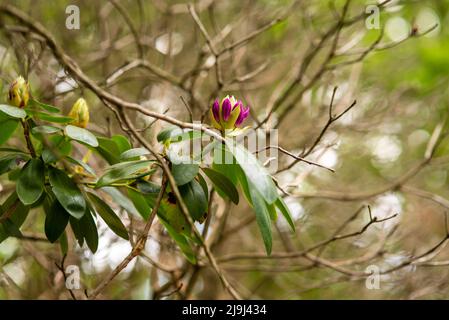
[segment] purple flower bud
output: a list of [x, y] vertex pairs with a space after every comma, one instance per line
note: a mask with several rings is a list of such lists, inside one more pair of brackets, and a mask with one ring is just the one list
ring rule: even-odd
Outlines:
[[239, 100], [233, 107], [232, 110], [233, 110], [238, 106], [240, 105], [241, 110], [243, 108], [243, 104], [242, 101]]
[[242, 106], [241, 109], [241, 111], [235, 123], [236, 126], [240, 126], [247, 117], [248, 117], [250, 108], [248, 105], [246, 108]]
[[222, 104], [222, 116], [224, 121], [227, 121], [229, 118], [231, 111], [232, 108], [231, 103], [229, 99], [225, 99]]
[[218, 99], [216, 99], [213, 104], [213, 105], [212, 109], [214, 118], [218, 123], [220, 120], [220, 115], [219, 117], [220, 109], [219, 103]]

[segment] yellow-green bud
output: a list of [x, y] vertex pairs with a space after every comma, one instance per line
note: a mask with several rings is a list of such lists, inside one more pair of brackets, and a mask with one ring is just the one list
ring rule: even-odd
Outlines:
[[71, 110], [68, 115], [70, 117], [74, 119], [71, 123], [72, 125], [77, 126], [83, 128], [87, 127], [89, 120], [89, 110], [88, 106], [86, 102], [83, 98], [79, 98], [74, 104]]
[[27, 106], [29, 99], [29, 86], [27, 81], [21, 76], [17, 78], [11, 83], [8, 94], [8, 103], [15, 106], [20, 108], [24, 108]]

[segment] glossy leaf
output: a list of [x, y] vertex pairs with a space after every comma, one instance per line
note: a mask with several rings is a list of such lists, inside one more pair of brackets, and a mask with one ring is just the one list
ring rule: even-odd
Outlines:
[[[10, 218], [9, 221], [13, 223], [16, 229], [20, 229], [27, 216], [29, 212], [29, 207], [22, 204], [18, 198], [17, 193], [14, 191], [5, 201], [0, 207], [0, 218], [4, 214], [10, 214]], [[2, 223], [0, 225], [0, 242], [1, 242], [10, 236], [10, 232], [11, 228], [4, 228]], [[10, 209], [12, 212], [11, 214]]]
[[88, 145], [94, 147], [98, 147], [99, 144], [96, 137], [91, 132], [86, 129], [71, 125], [66, 125], [65, 130], [66, 135], [72, 139]]
[[17, 120], [9, 118], [4, 117], [0, 117], [0, 129], [1, 127], [0, 134], [0, 145], [1, 145], [8, 141], [9, 139], [13, 134], [17, 128], [19, 122]]
[[263, 198], [259, 193], [257, 189], [252, 186], [249, 190], [256, 215], [256, 220], [259, 227], [260, 232], [262, 236], [265, 247], [267, 254], [271, 254], [272, 246], [272, 239], [271, 224], [270, 215], [265, 202]]
[[31, 205], [38, 201], [44, 190], [45, 174], [44, 176], [45, 168], [43, 162], [39, 159], [33, 158], [25, 165], [17, 182], [16, 186], [16, 190], [19, 198], [21, 202], [25, 205]]
[[59, 108], [56, 107], [51, 105], [40, 102], [36, 100], [33, 99], [29, 102], [31, 102], [31, 104], [36, 106], [48, 112], [53, 113], [58, 113], [60, 112]]
[[94, 207], [96, 211], [110, 228], [111, 230], [119, 236], [127, 240], [129, 239], [128, 233], [124, 225], [120, 219], [110, 207], [99, 197], [92, 193], [87, 193], [90, 200]]
[[45, 233], [49, 241], [53, 243], [56, 242], [64, 231], [68, 223], [70, 215], [66, 211], [59, 202], [56, 198], [48, 207], [46, 210], [45, 227]]
[[49, 169], [49, 180], [52, 187], [53, 192], [60, 203], [69, 214], [78, 219], [80, 219], [84, 214], [86, 210], [86, 202], [80, 190], [76, 184], [65, 172], [55, 168], [51, 167]]
[[150, 214], [152, 209], [151, 207], [146, 200], [144, 196], [140, 193], [132, 189], [128, 189], [128, 196], [139, 213], [145, 220], [147, 220]]
[[97, 251], [98, 247], [98, 242], [99, 240], [97, 227], [90, 211], [91, 210], [87, 210], [85, 214], [83, 216], [79, 221], [79, 227], [82, 234], [90, 250], [94, 253]]
[[120, 160], [124, 161], [127, 160], [139, 160], [133, 158], [138, 158], [141, 156], [146, 155], [150, 153], [146, 148], [133, 148], [135, 149], [130, 149], [124, 152], [120, 155]]
[[270, 204], [276, 201], [278, 197], [277, 191], [271, 177], [264, 167], [261, 165], [255, 156], [240, 145], [235, 145], [231, 139], [227, 139], [226, 143], [228, 147], [233, 154], [238, 164], [239, 164], [251, 185], [257, 189], [262, 197]]
[[179, 164], [173, 164], [171, 170], [173, 176], [178, 186], [181, 186], [188, 183], [193, 180], [198, 173], [199, 171], [199, 165], [197, 164], [187, 164], [181, 163]]
[[230, 200], [236, 204], [240, 203], [239, 202], [239, 195], [237, 190], [232, 181], [230, 180], [223, 174], [218, 171], [208, 168], [202, 168], [203, 171], [208, 177], [212, 182], [217, 189], [219, 191], [220, 191], [226, 195]]
[[44, 121], [49, 122], [62, 124], [66, 124], [71, 122], [74, 120], [70, 117], [62, 116], [55, 116], [47, 113], [41, 112], [33, 112], [34, 115], [38, 118]]
[[37, 126], [33, 128], [32, 128], [31, 132], [34, 134], [51, 134], [56, 133], [61, 131], [61, 129], [53, 126], [45, 125], [41, 125], [43, 126]]
[[96, 187], [98, 188], [109, 185], [122, 180], [134, 179], [146, 173], [150, 173], [154, 171], [149, 168], [149, 165], [155, 161], [151, 160], [140, 160], [138, 161], [132, 161], [115, 164], [107, 169], [103, 176], [101, 176], [97, 183]]
[[24, 119], [27, 115], [23, 108], [21, 109], [13, 106], [2, 104], [0, 104], [0, 112], [1, 112], [6, 115], [13, 118]]
[[290, 226], [293, 232], [295, 231], [295, 225], [293, 220], [292, 219], [289, 208], [287, 206], [284, 201], [280, 196], [276, 201], [275, 204], [276, 206], [282, 214]]
[[115, 135], [111, 137], [111, 139], [117, 146], [119, 154], [120, 154], [132, 148], [132, 147], [129, 141], [125, 136], [121, 135]]
[[207, 197], [204, 192], [203, 188], [201, 186], [196, 180], [192, 180], [191, 182], [180, 187], [179, 190], [184, 201], [193, 219], [197, 221], [203, 222], [207, 216], [208, 204]]
[[28, 158], [24, 155], [20, 154], [9, 154], [3, 157], [0, 157], [0, 175], [1, 175], [7, 172], [14, 170], [18, 168], [18, 163]]

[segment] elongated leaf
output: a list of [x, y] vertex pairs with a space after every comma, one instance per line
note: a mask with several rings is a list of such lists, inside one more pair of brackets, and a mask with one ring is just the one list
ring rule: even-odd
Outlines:
[[79, 224], [80, 230], [90, 250], [94, 253], [97, 251], [98, 247], [98, 239], [99, 241], [97, 227], [90, 211], [91, 210], [87, 210], [83, 217], [79, 220]]
[[31, 104], [43, 109], [44, 110], [51, 113], [58, 113], [60, 112], [59, 108], [56, 107], [51, 105], [40, 102], [36, 100], [33, 99], [29, 102], [31, 102]]
[[37, 126], [33, 128], [32, 128], [31, 132], [34, 134], [51, 134], [56, 133], [61, 131], [61, 129], [53, 126], [45, 125], [41, 125], [43, 126]]
[[68, 241], [67, 236], [65, 231], [64, 231], [59, 238], [58, 241], [60, 245], [61, 253], [63, 256], [67, 254], [68, 250]]
[[239, 202], [239, 195], [237, 190], [232, 181], [228, 179], [225, 175], [215, 170], [208, 168], [203, 168], [204, 173], [205, 173], [212, 182], [217, 189], [219, 191], [223, 192], [230, 200], [236, 204], [240, 203]]
[[171, 126], [167, 128], [159, 132], [159, 133], [157, 136], [158, 143], [159, 142], [164, 142], [168, 140], [173, 136], [179, 135], [183, 133], [182, 129], [176, 126]]
[[45, 233], [49, 241], [53, 243], [58, 240], [64, 231], [68, 223], [70, 215], [66, 211], [59, 202], [58, 200], [54, 200], [49, 206], [48, 210], [46, 210], [45, 229]]
[[20, 162], [25, 160], [29, 157], [23, 154], [19, 154], [15, 153], [17, 154], [9, 154], [3, 157], [0, 157], [0, 175], [1, 175], [7, 172], [17, 169]]
[[110, 164], [112, 165], [117, 163], [120, 162], [119, 156], [121, 153], [117, 144], [114, 140], [108, 138], [102, 137], [97, 137], [97, 142], [98, 140], [99, 145], [96, 149], [101, 156]]
[[84, 243], [84, 235], [81, 230], [80, 223], [80, 221], [82, 218], [80, 220], [76, 219], [71, 216], [70, 215], [69, 222], [74, 235], [77, 240], [80, 247], [82, 247]]
[[10, 117], [15, 118], [23, 119], [27, 116], [26, 112], [22, 109], [13, 106], [2, 104], [0, 104], [0, 112]]
[[289, 208], [287, 206], [284, 201], [280, 196], [276, 201], [275, 204], [276, 206], [280, 211], [290, 226], [293, 232], [295, 232], [295, 225], [293, 220], [292, 219]]
[[89, 131], [83, 128], [71, 125], [66, 125], [65, 130], [66, 135], [72, 139], [88, 145], [93, 147], [97, 147], [100, 145], [99, 144], [96, 137]]
[[42, 159], [46, 164], [55, 162], [71, 153], [72, 147], [69, 139], [61, 135], [54, 135], [49, 137], [50, 146], [42, 151]]
[[152, 209], [151, 207], [142, 194], [132, 189], [128, 189], [128, 196], [139, 213], [145, 220], [147, 220], [150, 214]]
[[267, 254], [271, 254], [272, 246], [272, 237], [270, 216], [264, 200], [256, 188], [250, 186], [249, 190], [256, 215], [256, 220], [264, 242], [265, 247]]
[[0, 145], [1, 145], [8, 141], [9, 139], [13, 134], [17, 128], [19, 122], [16, 120], [11, 118], [2, 120], [0, 119], [0, 129], [1, 127], [0, 134]]
[[119, 154], [120, 154], [132, 148], [132, 147], [129, 141], [125, 136], [121, 135], [115, 135], [111, 137], [111, 139], [117, 146]]
[[[4, 214], [11, 214], [9, 221], [11, 221], [17, 229], [20, 229], [27, 216], [29, 212], [29, 207], [22, 204], [18, 198], [17, 193], [14, 191], [5, 201], [0, 207], [0, 217]], [[10, 236], [9, 232], [3, 228], [2, 224], [0, 224], [0, 244], [4, 240]]]
[[135, 149], [131, 149], [124, 152], [120, 155], [120, 158], [122, 161], [127, 160], [139, 160], [134, 158], [139, 158], [140, 156], [149, 154], [149, 151], [145, 148], [133, 148]]
[[98, 188], [109, 185], [122, 180], [134, 179], [146, 173], [150, 173], [154, 171], [149, 169], [149, 165], [155, 161], [151, 160], [141, 160], [137, 161], [132, 161], [121, 163], [116, 164], [108, 168], [104, 175], [100, 177], [97, 183], [96, 187]]
[[102, 187], [101, 190], [110, 195], [112, 199], [112, 201], [127, 211], [127, 212], [136, 216], [140, 215], [138, 211], [136, 209], [131, 200], [126, 197], [118, 188], [112, 187]]
[[151, 194], [155, 196], [160, 192], [161, 186], [154, 183], [150, 181], [141, 180], [137, 182], [137, 187], [141, 193], [146, 194]]
[[160, 220], [173, 240], [174, 240], [181, 250], [181, 251], [187, 259], [187, 260], [193, 264], [196, 264], [196, 257], [195, 253], [190, 244], [187, 237], [181, 234], [174, 229], [170, 224], [163, 220]]
[[203, 222], [207, 216], [207, 212], [208, 206], [207, 197], [204, 192], [203, 188], [201, 186], [195, 179], [190, 182], [180, 187], [179, 189], [183, 199], [193, 219], [197, 221]]
[[171, 171], [174, 178], [178, 186], [181, 186], [188, 183], [193, 180], [198, 173], [199, 171], [199, 165], [197, 164], [187, 164], [182, 163], [178, 164], [173, 164], [172, 167]]
[[69, 123], [73, 121], [73, 118], [64, 116], [55, 116], [47, 113], [41, 112], [33, 112], [34, 115], [38, 118], [44, 121], [49, 122], [57, 123], [61, 124], [65, 124]]
[[241, 167], [248, 180], [259, 192], [267, 203], [271, 204], [277, 200], [278, 195], [274, 184], [271, 177], [264, 167], [261, 165], [255, 156], [240, 145], [235, 145], [231, 139], [226, 139], [226, 144], [233, 154], [237, 162]]
[[85, 171], [94, 176], [96, 176], [96, 174], [94, 170], [88, 164], [84, 162], [69, 156], [66, 156], [67, 159], [71, 162], [83, 168]]
[[19, 198], [21, 202], [25, 205], [31, 205], [38, 201], [44, 190], [44, 183], [45, 179], [44, 170], [45, 170], [43, 162], [39, 159], [35, 158], [30, 160], [29, 160], [22, 170], [20, 177], [17, 182], [16, 186], [16, 190]]
[[53, 192], [60, 203], [69, 214], [78, 219], [80, 219], [84, 214], [86, 210], [86, 202], [80, 190], [76, 184], [65, 172], [55, 168], [51, 167], [49, 169], [49, 180], [52, 187]]
[[95, 208], [96, 212], [100, 215], [105, 222], [111, 229], [115, 233], [119, 236], [129, 241], [128, 233], [124, 225], [120, 219], [110, 207], [99, 197], [92, 193], [87, 193], [90, 200]]

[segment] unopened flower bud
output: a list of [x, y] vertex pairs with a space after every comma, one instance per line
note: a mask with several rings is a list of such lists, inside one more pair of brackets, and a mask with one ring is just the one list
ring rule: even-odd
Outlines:
[[72, 125], [77, 126], [83, 128], [87, 127], [89, 120], [89, 110], [88, 106], [86, 102], [83, 98], [79, 98], [74, 104], [71, 110], [68, 115], [69, 117], [73, 118]]
[[210, 111], [210, 116], [212, 124], [215, 128], [222, 131], [232, 129], [238, 128], [249, 115], [249, 106], [244, 107], [242, 102], [236, 100], [234, 96], [226, 96], [220, 104], [218, 100], [215, 100]]
[[21, 76], [17, 78], [11, 83], [8, 94], [8, 103], [15, 106], [20, 108], [24, 108], [27, 106], [29, 99], [29, 86], [27, 81]]

